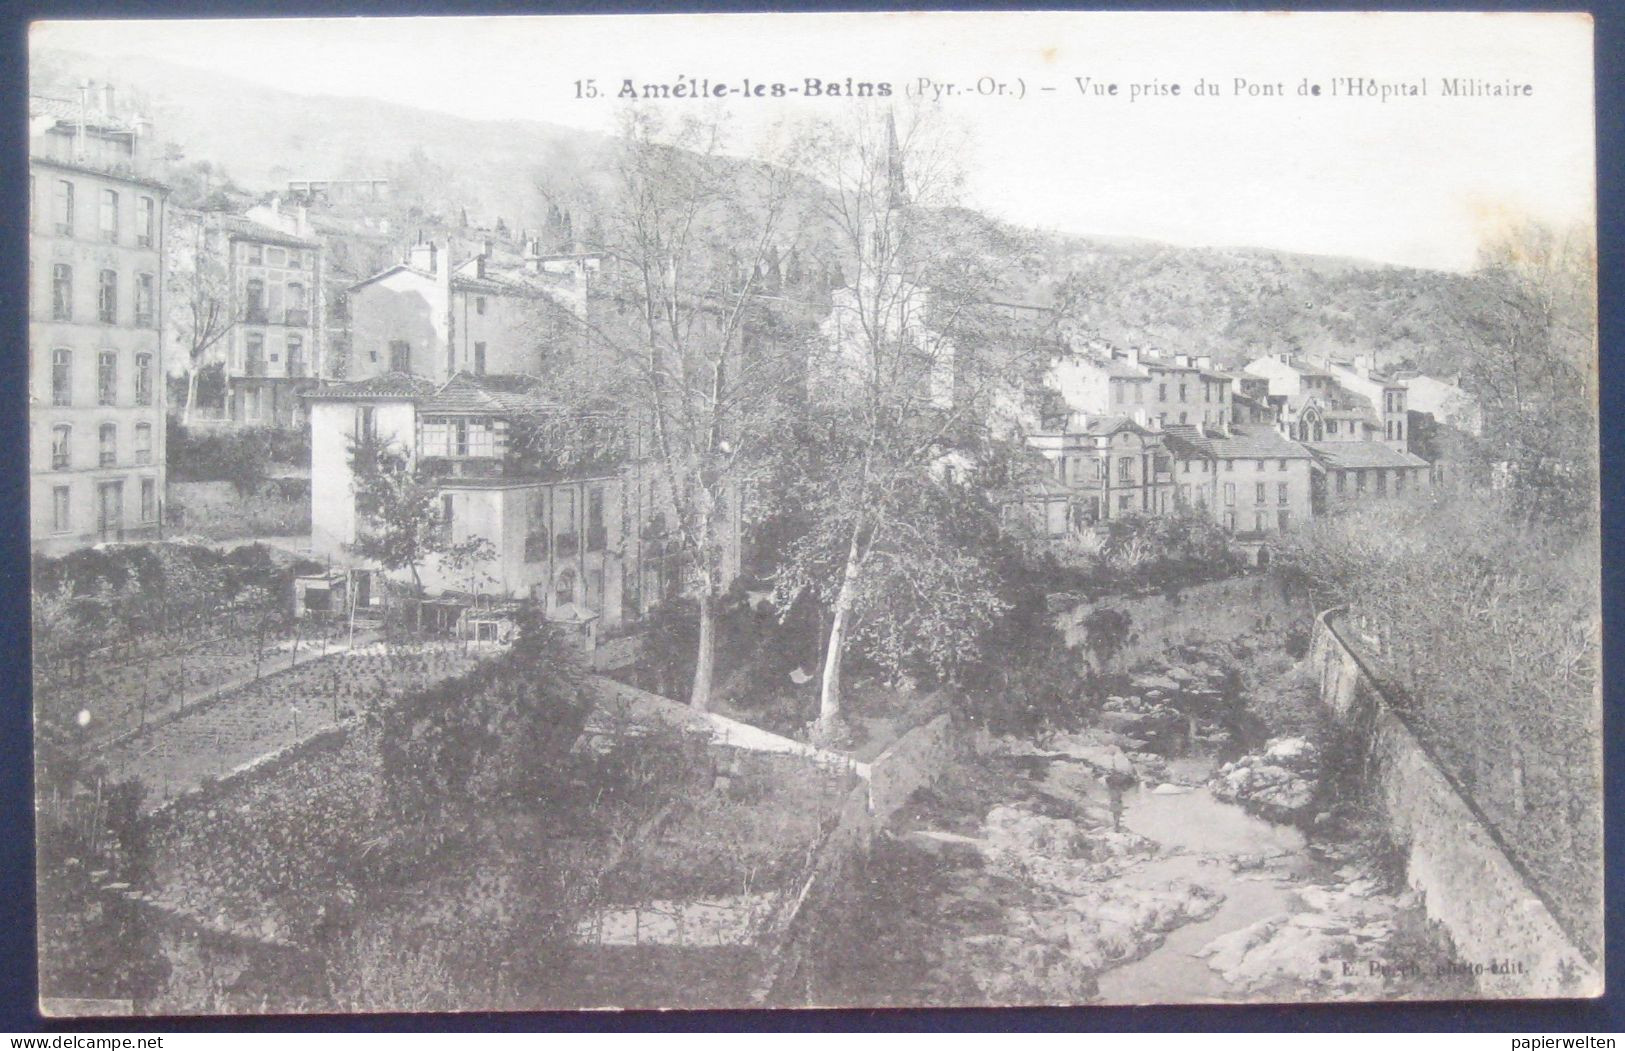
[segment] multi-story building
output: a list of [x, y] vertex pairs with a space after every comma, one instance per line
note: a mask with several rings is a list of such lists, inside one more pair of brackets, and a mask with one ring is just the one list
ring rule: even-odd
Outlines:
[[406, 261], [384, 270], [347, 290], [351, 345], [345, 377], [354, 381], [397, 372], [443, 382], [459, 372], [474, 374], [540, 374], [544, 347], [556, 342], [561, 309], [581, 317], [586, 311], [590, 288], [601, 264], [597, 255], [544, 256], [534, 242], [525, 244], [516, 259], [487, 240], [467, 259], [454, 263], [450, 248], [431, 241], [413, 245]]
[[302, 208], [292, 213], [283, 213], [278, 202], [250, 209], [245, 215], [222, 218], [229, 277], [230, 310], [235, 323], [227, 334], [224, 360], [228, 417], [238, 423], [293, 429], [305, 426], [304, 405], [299, 394], [318, 385], [326, 375], [323, 296], [323, 245], [312, 234]]
[[1051, 498], [1064, 492], [1067, 506], [1065, 525], [1071, 529], [1083, 529], [1129, 515], [1167, 513], [1173, 502], [1173, 466], [1160, 436], [1125, 416], [1094, 416], [1072, 413], [1048, 421], [1048, 427], [1028, 434], [1028, 445], [1049, 460], [1051, 475], [1040, 488]]
[[[541, 601], [550, 617], [571, 622], [593, 620], [607, 629], [633, 619], [679, 592], [683, 579], [673, 534], [674, 514], [656, 473], [639, 453], [637, 429], [626, 422], [564, 413], [530, 377], [458, 374], [443, 382], [404, 373], [389, 374], [332, 384], [306, 394], [312, 433], [312, 554], [358, 574], [358, 599], [363, 605], [383, 599], [369, 576], [379, 571], [354, 555], [351, 547], [368, 525], [357, 512], [353, 456], [358, 444], [392, 444], [406, 455], [411, 467], [435, 481], [438, 523], [453, 545], [478, 537], [490, 542], [495, 556], [472, 566], [448, 566], [431, 557], [417, 572], [430, 595], [467, 596], [472, 593]], [[739, 574], [739, 506], [735, 500], [725, 550], [725, 577]], [[583, 428], [592, 429], [603, 441], [582, 441]]]
[[1325, 362], [1336, 382], [1345, 389], [1366, 399], [1376, 410], [1381, 429], [1380, 440], [1390, 448], [1401, 453], [1407, 451], [1409, 439], [1406, 384], [1401, 380], [1376, 370], [1371, 355], [1358, 355], [1351, 360], [1331, 359]]
[[1316, 513], [1323, 513], [1349, 504], [1425, 491], [1436, 480], [1429, 462], [1407, 451], [1392, 448], [1387, 442], [1367, 441], [1363, 442], [1310, 442], [1303, 445], [1315, 457], [1316, 477], [1314, 500]]
[[165, 486], [165, 390], [161, 332], [166, 187], [146, 176], [150, 127], [140, 118], [125, 119], [116, 112], [111, 87], [94, 93], [87, 86], [79, 100], [30, 98], [29, 302], [31, 535], [35, 550], [62, 551], [87, 544], [151, 536], [161, 531]]
[[1307, 522], [1313, 513], [1311, 453], [1302, 445], [1285, 439], [1268, 425], [1234, 425], [1223, 431], [1176, 425], [1168, 427], [1165, 438], [1173, 464], [1177, 505], [1208, 514], [1228, 532], [1248, 540], [1286, 532]]

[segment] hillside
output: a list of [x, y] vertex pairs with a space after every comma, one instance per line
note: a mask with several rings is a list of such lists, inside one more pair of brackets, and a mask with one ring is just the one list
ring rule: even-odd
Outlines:
[[[114, 83], [122, 97], [153, 117], [159, 143], [174, 144], [190, 161], [207, 160], [249, 190], [265, 193], [281, 189], [290, 177], [382, 177], [393, 181], [392, 228], [402, 232], [466, 213], [478, 227], [502, 219], [509, 230], [540, 228], [548, 205], [537, 187], [564, 188], [602, 173], [605, 137], [542, 122], [480, 121], [367, 99], [308, 96], [138, 56], [109, 59], [60, 49], [39, 49], [30, 72], [32, 90], [67, 96], [82, 78]], [[1093, 237], [995, 227], [984, 249], [1010, 267], [1010, 286], [1023, 299], [1057, 299], [1070, 305], [1074, 322], [1116, 342], [1207, 355], [1233, 365], [1261, 353], [1294, 349], [1312, 353], [1375, 352], [1383, 365], [1408, 360], [1441, 370], [1455, 369], [1464, 340], [1454, 316], [1470, 296], [1473, 280], [1461, 275], [1260, 249], [1180, 247], [1128, 238]]]

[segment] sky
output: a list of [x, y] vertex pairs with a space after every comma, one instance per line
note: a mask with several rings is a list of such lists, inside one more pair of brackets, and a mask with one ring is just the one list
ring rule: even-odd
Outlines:
[[[804, 85], [805, 80], [889, 82], [898, 93], [951, 84], [955, 92], [925, 96], [968, 130], [966, 202], [1012, 222], [1060, 232], [1137, 237], [1189, 245], [1247, 245], [1446, 269], [1469, 268], [1482, 239], [1526, 216], [1554, 223], [1595, 220], [1595, 169], [1591, 23], [1585, 15], [1467, 14], [975, 13], [611, 16], [40, 23], [33, 42], [110, 55], [139, 54], [310, 94], [365, 96], [480, 119], [532, 119], [598, 131], [611, 130], [620, 82], [671, 82], [683, 77]], [[829, 98], [788, 97], [724, 101], [737, 120], [742, 151], [774, 119], [840, 105]], [[1444, 97], [1446, 78], [1531, 86], [1529, 95]], [[1372, 83], [1378, 94], [1350, 98], [1338, 77]], [[1116, 95], [1083, 94], [1076, 79], [1118, 86]], [[600, 97], [580, 98], [576, 83], [590, 77]], [[1193, 94], [1199, 80], [1217, 86], [1212, 96]], [[674, 110], [706, 104], [673, 99]]]

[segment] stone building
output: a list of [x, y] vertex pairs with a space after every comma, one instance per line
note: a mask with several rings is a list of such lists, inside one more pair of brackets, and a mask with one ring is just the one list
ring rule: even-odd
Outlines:
[[[418, 570], [429, 594], [467, 600], [474, 594], [541, 601], [549, 616], [572, 624], [590, 620], [607, 629], [632, 620], [680, 592], [684, 581], [673, 529], [675, 517], [658, 475], [640, 451], [638, 430], [626, 419], [566, 413], [529, 376], [456, 374], [445, 381], [397, 372], [334, 384], [308, 393], [312, 454], [312, 554], [367, 577], [378, 572], [350, 551], [365, 523], [357, 517], [352, 454], [358, 442], [396, 444], [414, 468], [432, 478], [437, 492], [437, 519], [453, 544], [481, 537], [494, 547], [493, 559], [460, 569], [430, 561]], [[739, 509], [736, 501], [726, 545], [725, 576], [730, 580], [739, 573]], [[368, 582], [358, 589], [364, 603], [381, 603], [384, 590]]]
[[411, 247], [406, 260], [362, 281], [347, 291], [350, 339], [346, 379], [362, 380], [395, 372], [444, 382], [461, 371], [474, 375], [539, 374], [544, 371], [543, 348], [558, 343], [562, 310], [583, 317], [601, 259], [593, 254], [544, 255], [535, 242], [526, 242], [517, 255], [487, 240], [467, 259], [453, 261], [451, 247], [427, 240]]
[[1311, 454], [1302, 444], [1287, 440], [1267, 425], [1235, 425], [1224, 431], [1177, 425], [1167, 428], [1165, 440], [1174, 464], [1174, 489], [1178, 506], [1205, 513], [1232, 535], [1255, 539], [1286, 532], [1307, 523], [1313, 514]]
[[86, 86], [78, 100], [30, 97], [29, 323], [31, 540], [35, 550], [57, 552], [92, 543], [149, 537], [161, 532], [165, 486], [165, 391], [161, 333], [166, 187], [147, 176], [150, 127], [143, 119], [119, 114], [111, 86], [97, 91]]

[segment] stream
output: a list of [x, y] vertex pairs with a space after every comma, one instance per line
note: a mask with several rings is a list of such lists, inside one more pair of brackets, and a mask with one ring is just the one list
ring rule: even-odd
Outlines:
[[[1315, 869], [1300, 831], [1255, 817], [1234, 804], [1216, 800], [1206, 786], [1164, 795], [1143, 782], [1124, 796], [1123, 828], [1159, 842], [1163, 850], [1120, 876], [1128, 885], [1155, 885], [1180, 877], [1221, 893], [1225, 899], [1214, 916], [1173, 929], [1159, 946], [1140, 958], [1104, 971], [1098, 978], [1101, 1002], [1139, 1004], [1209, 1002], [1247, 999], [1243, 992], [1229, 989], [1222, 975], [1195, 953], [1217, 938], [1276, 915], [1293, 911], [1293, 883]], [[1078, 764], [1061, 761], [1051, 763], [1044, 782], [1055, 793], [1098, 806], [1107, 800], [1099, 781]], [[1201, 785], [1212, 771], [1214, 762], [1203, 759], [1170, 759], [1169, 774], [1180, 781]], [[1269, 859], [1269, 870], [1234, 871], [1233, 860], [1239, 856]]]

